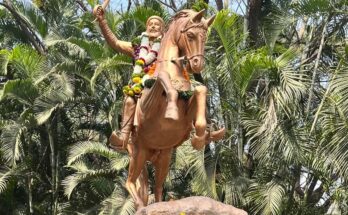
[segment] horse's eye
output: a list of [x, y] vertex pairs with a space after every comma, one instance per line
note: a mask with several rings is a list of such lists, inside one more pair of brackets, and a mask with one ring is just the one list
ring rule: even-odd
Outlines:
[[190, 33], [187, 33], [188, 38], [190, 39], [194, 39], [195, 35], [194, 34], [189, 32]]

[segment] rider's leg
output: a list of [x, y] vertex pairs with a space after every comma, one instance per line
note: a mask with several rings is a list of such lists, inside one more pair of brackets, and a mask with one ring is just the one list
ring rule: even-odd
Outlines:
[[117, 150], [125, 150], [127, 146], [130, 134], [132, 130], [136, 103], [135, 102], [134, 98], [127, 96], [124, 101], [124, 104], [122, 118], [122, 125], [121, 134], [118, 136], [114, 131], [111, 135], [109, 139], [111, 147]]
[[169, 74], [166, 72], [160, 72], [158, 76], [158, 79], [163, 87], [165, 92], [167, 96], [167, 100], [168, 102], [165, 114], [165, 118], [169, 119], [178, 120], [178, 106], [177, 108], [178, 93], [177, 91], [172, 85]]

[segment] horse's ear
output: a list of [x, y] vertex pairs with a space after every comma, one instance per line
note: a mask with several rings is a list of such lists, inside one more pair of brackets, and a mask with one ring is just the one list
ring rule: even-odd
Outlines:
[[192, 22], [197, 23], [201, 22], [202, 17], [203, 18], [205, 11], [205, 9], [202, 10], [195, 14], [195, 15], [192, 19], [191, 18]]
[[217, 15], [213, 15], [213, 16], [209, 18], [206, 22], [208, 27], [213, 23], [216, 16]]

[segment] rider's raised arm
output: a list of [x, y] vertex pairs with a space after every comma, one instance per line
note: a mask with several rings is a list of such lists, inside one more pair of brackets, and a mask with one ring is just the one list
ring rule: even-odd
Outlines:
[[132, 57], [134, 56], [134, 51], [132, 45], [132, 43], [130, 42], [119, 40], [118, 39], [111, 30], [108, 25], [107, 21], [104, 16], [104, 9], [99, 5], [94, 8], [93, 13], [95, 17], [96, 17], [100, 27], [103, 35], [108, 44], [115, 50]]

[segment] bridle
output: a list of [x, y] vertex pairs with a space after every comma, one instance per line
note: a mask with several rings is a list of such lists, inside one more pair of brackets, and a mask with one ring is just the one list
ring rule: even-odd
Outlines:
[[[203, 27], [205, 27], [200, 24], [195, 24], [188, 26], [187, 26], [191, 21], [192, 20], [188, 20], [185, 25], [183, 29], [180, 32], [180, 34], [176, 42], [176, 44], [180, 44], [179, 43], [182, 38], [184, 41], [184, 43], [187, 48], [187, 53], [191, 54], [191, 48], [188, 41], [187, 35], [185, 34], [189, 29], [197, 27], [201, 28]], [[158, 59], [156, 62], [160, 63], [165, 61], [169, 61], [175, 64], [178, 62], [180, 62], [182, 63], [184, 67], [190, 62], [190, 60], [196, 57], [199, 57], [204, 58], [204, 55], [202, 54], [193, 54], [189, 56], [185, 55], [182, 56], [177, 58], [173, 58], [169, 60], [167, 59]]]
[[180, 34], [178, 39], [177, 40], [177, 44], [179, 44], [180, 40], [183, 39], [184, 41], [184, 43], [187, 49], [187, 54], [191, 55], [190, 56], [184, 55], [184, 60], [188, 61], [188, 62], [192, 59], [196, 57], [199, 57], [204, 58], [204, 55], [199, 53], [199, 54], [192, 53], [190, 45], [189, 46], [188, 38], [187, 34], [185, 34], [189, 29], [194, 28], [200, 28], [204, 27], [201, 23], [197, 24], [193, 24], [189, 26], [187, 25], [192, 22], [190, 21], [192, 20], [188, 20], [185, 25], [183, 29], [181, 31], [180, 29]]

